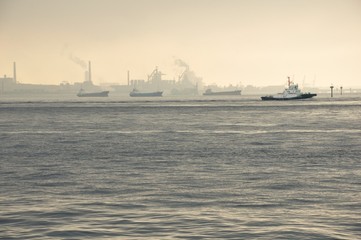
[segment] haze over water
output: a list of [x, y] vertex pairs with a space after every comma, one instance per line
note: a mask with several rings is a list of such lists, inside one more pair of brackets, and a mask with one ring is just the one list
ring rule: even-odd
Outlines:
[[[360, 80], [361, 76], [361, 0], [181, 0], [177, 1], [163, 0], [0, 0], [0, 239], [323, 239], [361, 239], [361, 126]], [[334, 87], [335, 97], [331, 98], [324, 93], [306, 101], [262, 102], [259, 96], [246, 95], [261, 92], [260, 86], [283, 86], [288, 76], [305, 91]], [[162, 98], [131, 99], [128, 95], [135, 83], [152, 82], [148, 75], [159, 69], [159, 80], [174, 84], [165, 90]], [[239, 86], [243, 96], [233, 97], [185, 97], [181, 94], [201, 94], [210, 86]], [[85, 83], [94, 88], [86, 91], [111, 90], [108, 98], [88, 99], [75, 96]]]
[[16, 62], [18, 71], [17, 80], [22, 83], [57, 84], [64, 82], [74, 83], [83, 81], [87, 61], [93, 61], [93, 80], [95, 84], [126, 84], [128, 69], [132, 79], [146, 79], [156, 65], [165, 74], [164, 79], [176, 79], [185, 69], [174, 64], [174, 60], [181, 59], [207, 84], [217, 84], [223, 86], [243, 84], [244, 85], [264, 86], [284, 84], [287, 76], [295, 76], [295, 81], [300, 84], [303, 80], [308, 86], [327, 87], [332, 84], [346, 88], [360, 88], [361, 36], [361, 2], [357, 0], [274, 0], [270, 1], [266, 0], [128, 0], [0, 0], [0, 76], [6, 75], [11, 76], [12, 70], [12, 62]]
[[303, 101], [277, 102], [264, 102], [255, 97], [185, 98], [172, 98], [132, 100], [128, 98], [95, 100], [74, 99], [40, 100], [0, 100], [0, 154], [1, 158], [0, 179], [0, 238], [9, 239], [224, 239], [361, 239], [361, 162], [361, 129], [360, 125], [361, 107], [359, 96], [346, 95], [331, 99], [325, 96]]

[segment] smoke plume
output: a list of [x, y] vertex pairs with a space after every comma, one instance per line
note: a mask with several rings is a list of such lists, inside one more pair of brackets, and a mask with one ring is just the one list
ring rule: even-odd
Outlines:
[[76, 56], [75, 57], [72, 53], [69, 55], [69, 59], [81, 67], [85, 70], [87, 68], [87, 64], [86, 61], [83, 60]]
[[180, 59], [176, 59], [175, 61], [175, 65], [182, 67], [184, 67], [189, 68], [188, 64], [184, 62], [184, 61]]

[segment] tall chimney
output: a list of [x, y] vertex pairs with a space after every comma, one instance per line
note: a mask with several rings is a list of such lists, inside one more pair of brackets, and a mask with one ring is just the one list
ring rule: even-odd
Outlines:
[[14, 83], [17, 83], [16, 74], [16, 62], [14, 62], [13, 65], [13, 77]]
[[88, 69], [89, 79], [88, 77], [89, 82], [92, 82], [91, 75], [91, 62], [89, 61], [88, 65], [89, 71]]
[[130, 78], [129, 69], [127, 73], [128, 86], [130, 86]]

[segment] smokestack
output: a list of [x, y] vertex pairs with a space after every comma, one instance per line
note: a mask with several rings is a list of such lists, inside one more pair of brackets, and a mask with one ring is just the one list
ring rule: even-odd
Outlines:
[[13, 65], [13, 77], [14, 83], [17, 83], [16, 74], [16, 62], [14, 62]]
[[331, 99], [333, 96], [333, 90], [334, 86], [332, 85], [330, 86], [331, 92]]
[[130, 76], [129, 69], [127, 73], [128, 86], [130, 86]]
[[89, 74], [88, 78], [89, 82], [92, 82], [91, 75], [91, 63], [89, 60], [88, 66], [89, 70], [88, 68], [88, 74]]

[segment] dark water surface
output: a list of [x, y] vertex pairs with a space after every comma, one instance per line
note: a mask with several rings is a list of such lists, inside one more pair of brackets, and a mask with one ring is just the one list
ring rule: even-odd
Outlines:
[[174, 100], [167, 98], [156, 100], [151, 99], [110, 101], [0, 101], [0, 239], [8, 239], [222, 239], [361, 239], [361, 98], [332, 99], [320, 98], [304, 101], [280, 102], [266, 102], [241, 97], [226, 99], [204, 99]]

